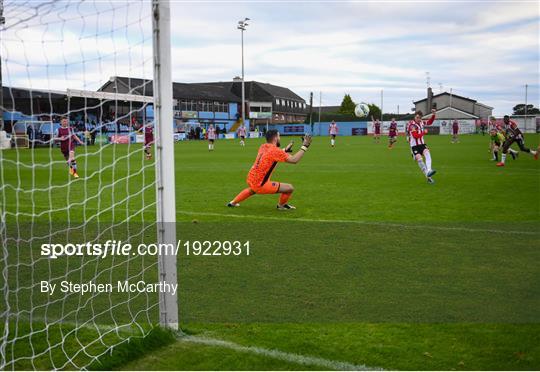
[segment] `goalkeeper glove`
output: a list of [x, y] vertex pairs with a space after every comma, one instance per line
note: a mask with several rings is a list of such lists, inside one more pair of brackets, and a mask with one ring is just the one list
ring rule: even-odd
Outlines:
[[303, 138], [303, 147], [304, 145], [307, 149], [309, 147], [312, 141], [312, 137], [310, 135], [306, 134]]

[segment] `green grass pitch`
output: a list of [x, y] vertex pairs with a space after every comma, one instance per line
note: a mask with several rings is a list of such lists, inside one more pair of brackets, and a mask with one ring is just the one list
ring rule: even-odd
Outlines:
[[[428, 136], [436, 183], [427, 184], [401, 136], [396, 147], [388, 150], [385, 136], [378, 145], [369, 137], [337, 137], [336, 148], [331, 148], [327, 137], [317, 137], [299, 165], [279, 164], [271, 179], [294, 184], [295, 190], [290, 202], [299, 209], [285, 212], [276, 210], [277, 195], [255, 195], [234, 209], [224, 205], [246, 186], [245, 178], [262, 140], [248, 140], [245, 148], [236, 141], [218, 140], [212, 153], [202, 141], [175, 144], [178, 238], [185, 240], [250, 240], [251, 255], [236, 257], [202, 257], [179, 255], [180, 315], [184, 332], [209, 342], [195, 342], [187, 337], [122, 366], [127, 369], [322, 369], [358, 366], [391, 369], [540, 369], [540, 162], [521, 152], [519, 160], [508, 159], [506, 168], [497, 168], [490, 158], [487, 135], [462, 135], [458, 144], [450, 144], [450, 136]], [[103, 148], [77, 148], [81, 179], [70, 181], [59, 150], [53, 150], [54, 168], [30, 166], [51, 161], [48, 149], [2, 152], [2, 181], [15, 187], [6, 188], [0, 207], [19, 214], [7, 218], [8, 229], [24, 226], [37, 214], [33, 233], [50, 231], [49, 219], [56, 228], [88, 220], [87, 232], [132, 218], [129, 232], [121, 225], [110, 233], [136, 235], [137, 228], [155, 220], [155, 191], [151, 185], [155, 177], [152, 163], [144, 160], [141, 146], [116, 145]], [[73, 273], [78, 278], [88, 278], [96, 271], [104, 273], [102, 279], [126, 277], [157, 278], [156, 266], [146, 260], [145, 272], [139, 273], [140, 262], [135, 258], [129, 267], [104, 260]], [[37, 264], [32, 274], [23, 267], [7, 279], [21, 285], [80, 266], [85, 262], [59, 260], [51, 265]], [[143, 316], [157, 320], [157, 309], [137, 315], [135, 309], [146, 307], [149, 299], [141, 297], [119, 306], [95, 320], [105, 326]], [[93, 299], [92, 309], [82, 308], [67, 321], [79, 321], [96, 310], [126, 299], [105, 296]], [[8, 263], [32, 262], [36, 255], [20, 249], [10, 254]], [[51, 304], [48, 316], [61, 309], [78, 308], [81, 299], [75, 298], [62, 304]], [[34, 352], [22, 343], [8, 351], [14, 356]], [[528, 134], [526, 138], [529, 147], [537, 148], [540, 136]], [[28, 293], [34, 305], [48, 301], [44, 296]], [[49, 356], [37, 365], [44, 370], [51, 367]], [[142, 231], [143, 239], [152, 239], [152, 227]], [[17, 307], [28, 307], [28, 301], [18, 299]], [[25, 358], [17, 367], [32, 367]], [[32, 343], [47, 345], [36, 335]], [[62, 365], [63, 353], [57, 353], [58, 365]], [[92, 340], [91, 332], [80, 339]], [[227, 341], [226, 345], [207, 340]], [[36, 309], [36, 319], [44, 316]], [[291, 138], [281, 137], [284, 145]]]

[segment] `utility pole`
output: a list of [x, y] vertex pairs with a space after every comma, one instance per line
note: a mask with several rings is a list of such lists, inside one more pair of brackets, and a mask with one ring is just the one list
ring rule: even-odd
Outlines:
[[312, 116], [313, 112], [313, 92], [310, 92], [310, 102], [309, 119], [310, 127], [313, 128]]
[[322, 91], [320, 91], [319, 100], [318, 121], [320, 126], [321, 119], [321, 115], [322, 99]]
[[382, 126], [384, 124], [383, 113], [383, 91], [381, 88], [381, 122]]
[[528, 84], [525, 84], [525, 115], [524, 126], [525, 132], [527, 129], [527, 115], [528, 111], [527, 107], [528, 95]]

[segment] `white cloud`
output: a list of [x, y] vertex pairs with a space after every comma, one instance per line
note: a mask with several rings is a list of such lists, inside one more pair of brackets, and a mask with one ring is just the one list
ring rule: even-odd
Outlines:
[[[488, 2], [460, 3], [445, 2], [305, 3], [173, 2], [171, 11], [173, 44], [172, 55], [174, 80], [190, 82], [229, 80], [240, 73], [240, 33], [236, 28], [236, 22], [245, 15], [253, 19], [245, 35], [246, 78], [290, 87], [307, 99], [310, 91], [322, 90], [327, 104], [338, 104], [344, 92], [354, 93], [354, 99], [377, 102], [381, 88], [385, 90], [385, 107], [409, 107], [411, 101], [423, 97], [425, 89], [425, 72], [430, 71], [435, 89], [440, 81], [445, 87], [495, 107], [497, 113], [506, 112], [522, 99], [523, 84], [531, 83], [530, 100], [538, 102], [538, 50], [538, 5], [530, 2], [495, 3]], [[47, 13], [3, 32], [2, 55], [8, 75], [4, 80], [14, 84], [55, 89], [76, 88], [96, 89], [112, 75], [130, 75], [134, 77], [152, 77], [152, 54], [150, 5], [146, 3], [95, 2], [79, 7], [71, 3], [61, 3]], [[30, 12], [23, 12], [21, 3], [13, 2], [6, 5], [6, 16], [12, 10], [18, 20]]]

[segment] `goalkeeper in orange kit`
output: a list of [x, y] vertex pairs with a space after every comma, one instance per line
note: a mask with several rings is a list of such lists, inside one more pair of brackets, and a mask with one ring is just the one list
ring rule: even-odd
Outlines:
[[294, 164], [298, 163], [308, 149], [311, 143], [311, 136], [306, 135], [303, 140], [303, 144], [300, 149], [296, 154], [292, 155], [292, 142], [284, 149], [280, 149], [280, 133], [276, 130], [269, 130], [266, 134], [266, 143], [260, 146], [257, 157], [247, 176], [247, 183], [249, 187], [240, 192], [232, 201], [227, 204], [228, 207], [239, 207], [240, 203], [255, 194], [272, 194], [281, 193], [277, 207], [278, 210], [291, 210], [297, 208], [287, 203], [294, 190], [293, 185], [270, 180], [273, 171], [278, 162], [285, 162]]

